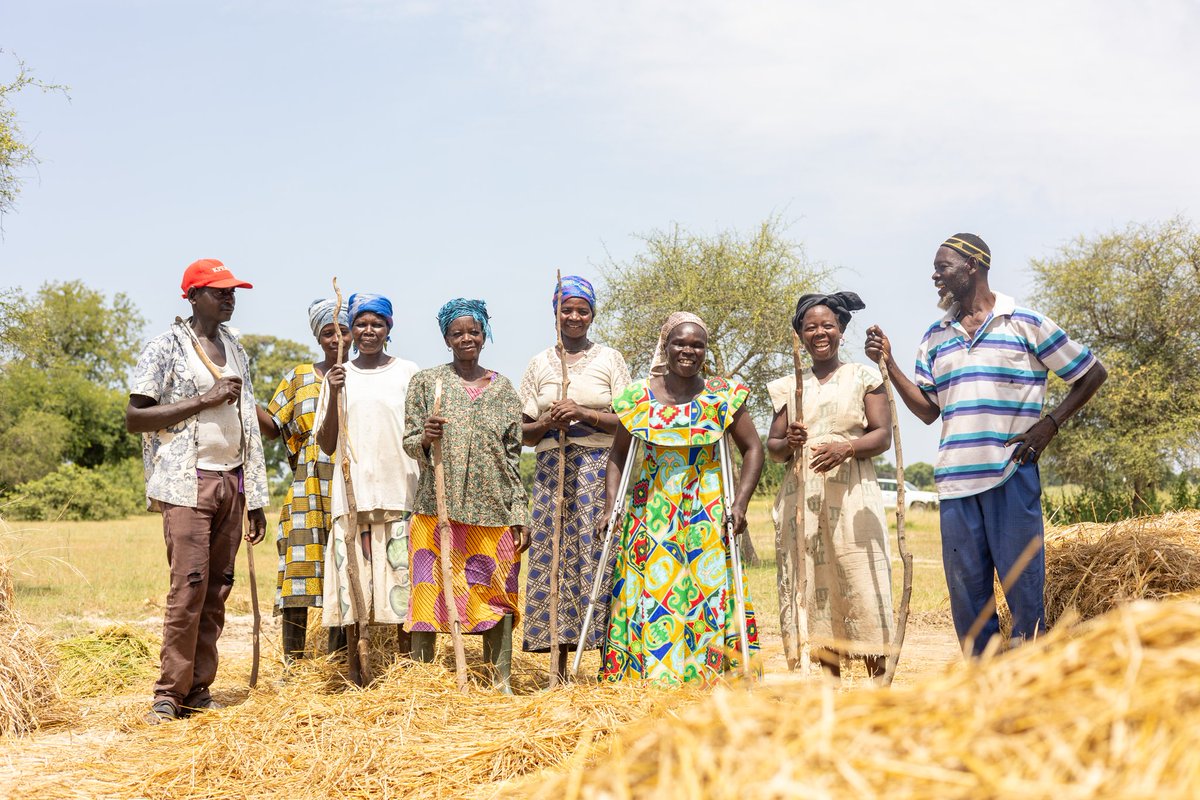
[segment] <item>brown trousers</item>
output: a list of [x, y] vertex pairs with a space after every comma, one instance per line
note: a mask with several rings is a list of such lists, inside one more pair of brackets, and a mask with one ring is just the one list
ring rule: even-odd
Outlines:
[[235, 559], [241, 539], [245, 500], [241, 485], [241, 469], [225, 472], [198, 470], [198, 495], [196, 508], [162, 503], [163, 526], [170, 572], [170, 589], [167, 597], [161, 654], [161, 675], [154, 688], [155, 701], [169, 700], [179, 707], [189, 707], [209, 699], [209, 687], [216, 675], [218, 662], [217, 641], [223, 629], [226, 603], [234, 582]]

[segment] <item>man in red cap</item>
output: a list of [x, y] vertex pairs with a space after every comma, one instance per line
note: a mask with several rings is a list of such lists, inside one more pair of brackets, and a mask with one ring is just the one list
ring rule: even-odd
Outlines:
[[132, 380], [126, 416], [127, 430], [142, 434], [148, 508], [161, 511], [170, 573], [161, 656], [161, 672], [147, 721], [157, 723], [218, 707], [208, 690], [217, 670], [217, 641], [224, 625], [225, 603], [233, 584], [235, 558], [241, 539], [243, 514], [249, 515], [249, 543], [262, 541], [266, 528], [264, 511], [268, 498], [265, 464], [246, 352], [226, 323], [235, 309], [235, 289], [253, 286], [237, 278], [217, 259], [202, 259], [188, 266], [180, 286], [193, 311], [188, 321], [177, 320], [169, 331], [151, 340], [142, 352]]

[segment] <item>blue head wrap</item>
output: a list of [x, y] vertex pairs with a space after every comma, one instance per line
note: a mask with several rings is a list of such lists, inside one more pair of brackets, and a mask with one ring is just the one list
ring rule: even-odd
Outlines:
[[384, 318], [390, 331], [394, 325], [392, 304], [389, 299], [381, 295], [365, 293], [353, 293], [349, 299], [349, 317], [352, 323], [360, 315], [365, 312], [374, 313]]
[[[596, 302], [596, 295], [592, 284], [586, 279], [580, 276], [571, 275], [562, 277], [562, 299], [575, 297], [585, 299], [594, 313]], [[558, 303], [558, 289], [556, 285], [552, 295], [552, 307], [557, 311]]]
[[[309, 320], [314, 337], [319, 337], [320, 333], [324, 326], [333, 323], [336, 303], [335, 299], [315, 299], [310, 305], [308, 310]], [[341, 326], [350, 327], [350, 320], [346, 308], [341, 308], [337, 314], [337, 321]]]
[[486, 338], [492, 340], [492, 334], [486, 304], [481, 300], [475, 300], [463, 298], [457, 298], [447, 302], [439, 309], [437, 317], [439, 326], [444, 337], [447, 333], [452, 320], [467, 316], [474, 318], [480, 325]]

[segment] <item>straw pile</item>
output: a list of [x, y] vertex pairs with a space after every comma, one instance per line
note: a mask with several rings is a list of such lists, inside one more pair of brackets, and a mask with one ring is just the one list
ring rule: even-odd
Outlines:
[[[455, 691], [453, 673], [442, 664], [424, 665], [396, 661], [371, 689], [359, 690], [342, 685], [329, 661], [313, 659], [294, 671], [284, 686], [253, 692], [242, 705], [153, 728], [130, 720], [128, 731], [86, 751], [75, 744], [47, 759], [45, 747], [39, 753], [45, 767], [23, 770], [21, 798], [268, 798], [395, 797], [415, 798], [491, 796], [498, 782], [561, 763], [581, 746], [631, 720], [662, 714], [696, 696], [693, 692], [663, 692], [629, 684], [613, 686], [570, 685], [554, 691], [507, 698], [478, 688], [465, 695]], [[478, 648], [468, 657], [478, 665]], [[144, 702], [135, 709], [138, 716], [146, 710]]]
[[55, 680], [55, 666], [45, 641], [20, 619], [13, 607], [13, 588], [9, 571], [9, 562], [0, 553], [0, 735], [20, 734], [32, 731], [54, 716], [59, 698]]
[[508, 797], [543, 798], [836, 798], [840, 797], [933, 798], [1192, 798], [1200, 788], [1200, 603], [1176, 600], [1169, 603], [1136, 603], [1079, 626], [1065, 627], [995, 659], [961, 667], [941, 677], [905, 689], [838, 691], [812, 684], [786, 684], [749, 693], [727, 688], [669, 718], [622, 733], [562, 773], [510, 787]]
[[[1103, 614], [1121, 604], [1141, 599], [1159, 600], [1200, 591], [1200, 511], [1184, 511], [1124, 520], [1114, 524], [1082, 523], [1048, 531], [1046, 538], [1046, 572], [1045, 603], [1047, 625], [1053, 627], [1064, 614], [1071, 612], [1084, 620]], [[1009, 610], [998, 592], [1001, 632], [1006, 640], [1011, 629]]]
[[62, 640], [55, 645], [59, 661], [58, 687], [66, 694], [78, 698], [91, 697], [144, 683], [155, 675], [157, 645], [146, 633], [127, 625], [114, 625], [86, 635]]

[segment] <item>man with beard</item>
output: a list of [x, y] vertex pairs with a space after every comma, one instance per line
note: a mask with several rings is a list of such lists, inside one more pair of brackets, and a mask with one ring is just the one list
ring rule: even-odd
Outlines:
[[[223, 628], [226, 602], [233, 584], [235, 559], [248, 507], [250, 545], [262, 541], [266, 528], [264, 512], [268, 496], [264, 457], [246, 353], [227, 324], [235, 308], [235, 288], [253, 288], [237, 278], [220, 261], [205, 258], [189, 265], [180, 284], [193, 315], [152, 340], [144, 348], [132, 379], [125, 423], [129, 432], [142, 434], [148, 508], [161, 511], [170, 573], [161, 654], [161, 671], [147, 721], [156, 724], [218, 707], [208, 690], [217, 672], [217, 641]], [[222, 374], [216, 379], [199, 355], [200, 347]]]
[[[1056, 324], [1039, 313], [1017, 306], [1011, 297], [989, 289], [990, 250], [980, 237], [962, 232], [947, 239], [936, 252], [932, 277], [945, 315], [927, 330], [917, 352], [914, 383], [907, 378], [893, 360], [890, 342], [877, 325], [867, 331], [866, 353], [876, 363], [885, 358], [894, 386], [911, 412], [927, 424], [943, 420], [935, 476], [939, 494], [943, 559], [955, 629], [961, 642], [992, 596], [994, 573], [1005, 578], [1031, 541], [1044, 542], [1040, 481], [1037, 462], [1060, 427], [1091, 398], [1107, 377], [1106, 370], [1087, 347], [1071, 340]], [[1040, 548], [1005, 596], [1013, 615], [1013, 642], [1033, 637], [1045, 627], [1043, 596], [1045, 577], [1044, 549]], [[1060, 405], [1043, 415], [1049, 369], [1071, 386]], [[974, 654], [979, 655], [1000, 626], [993, 612], [973, 642]]]

